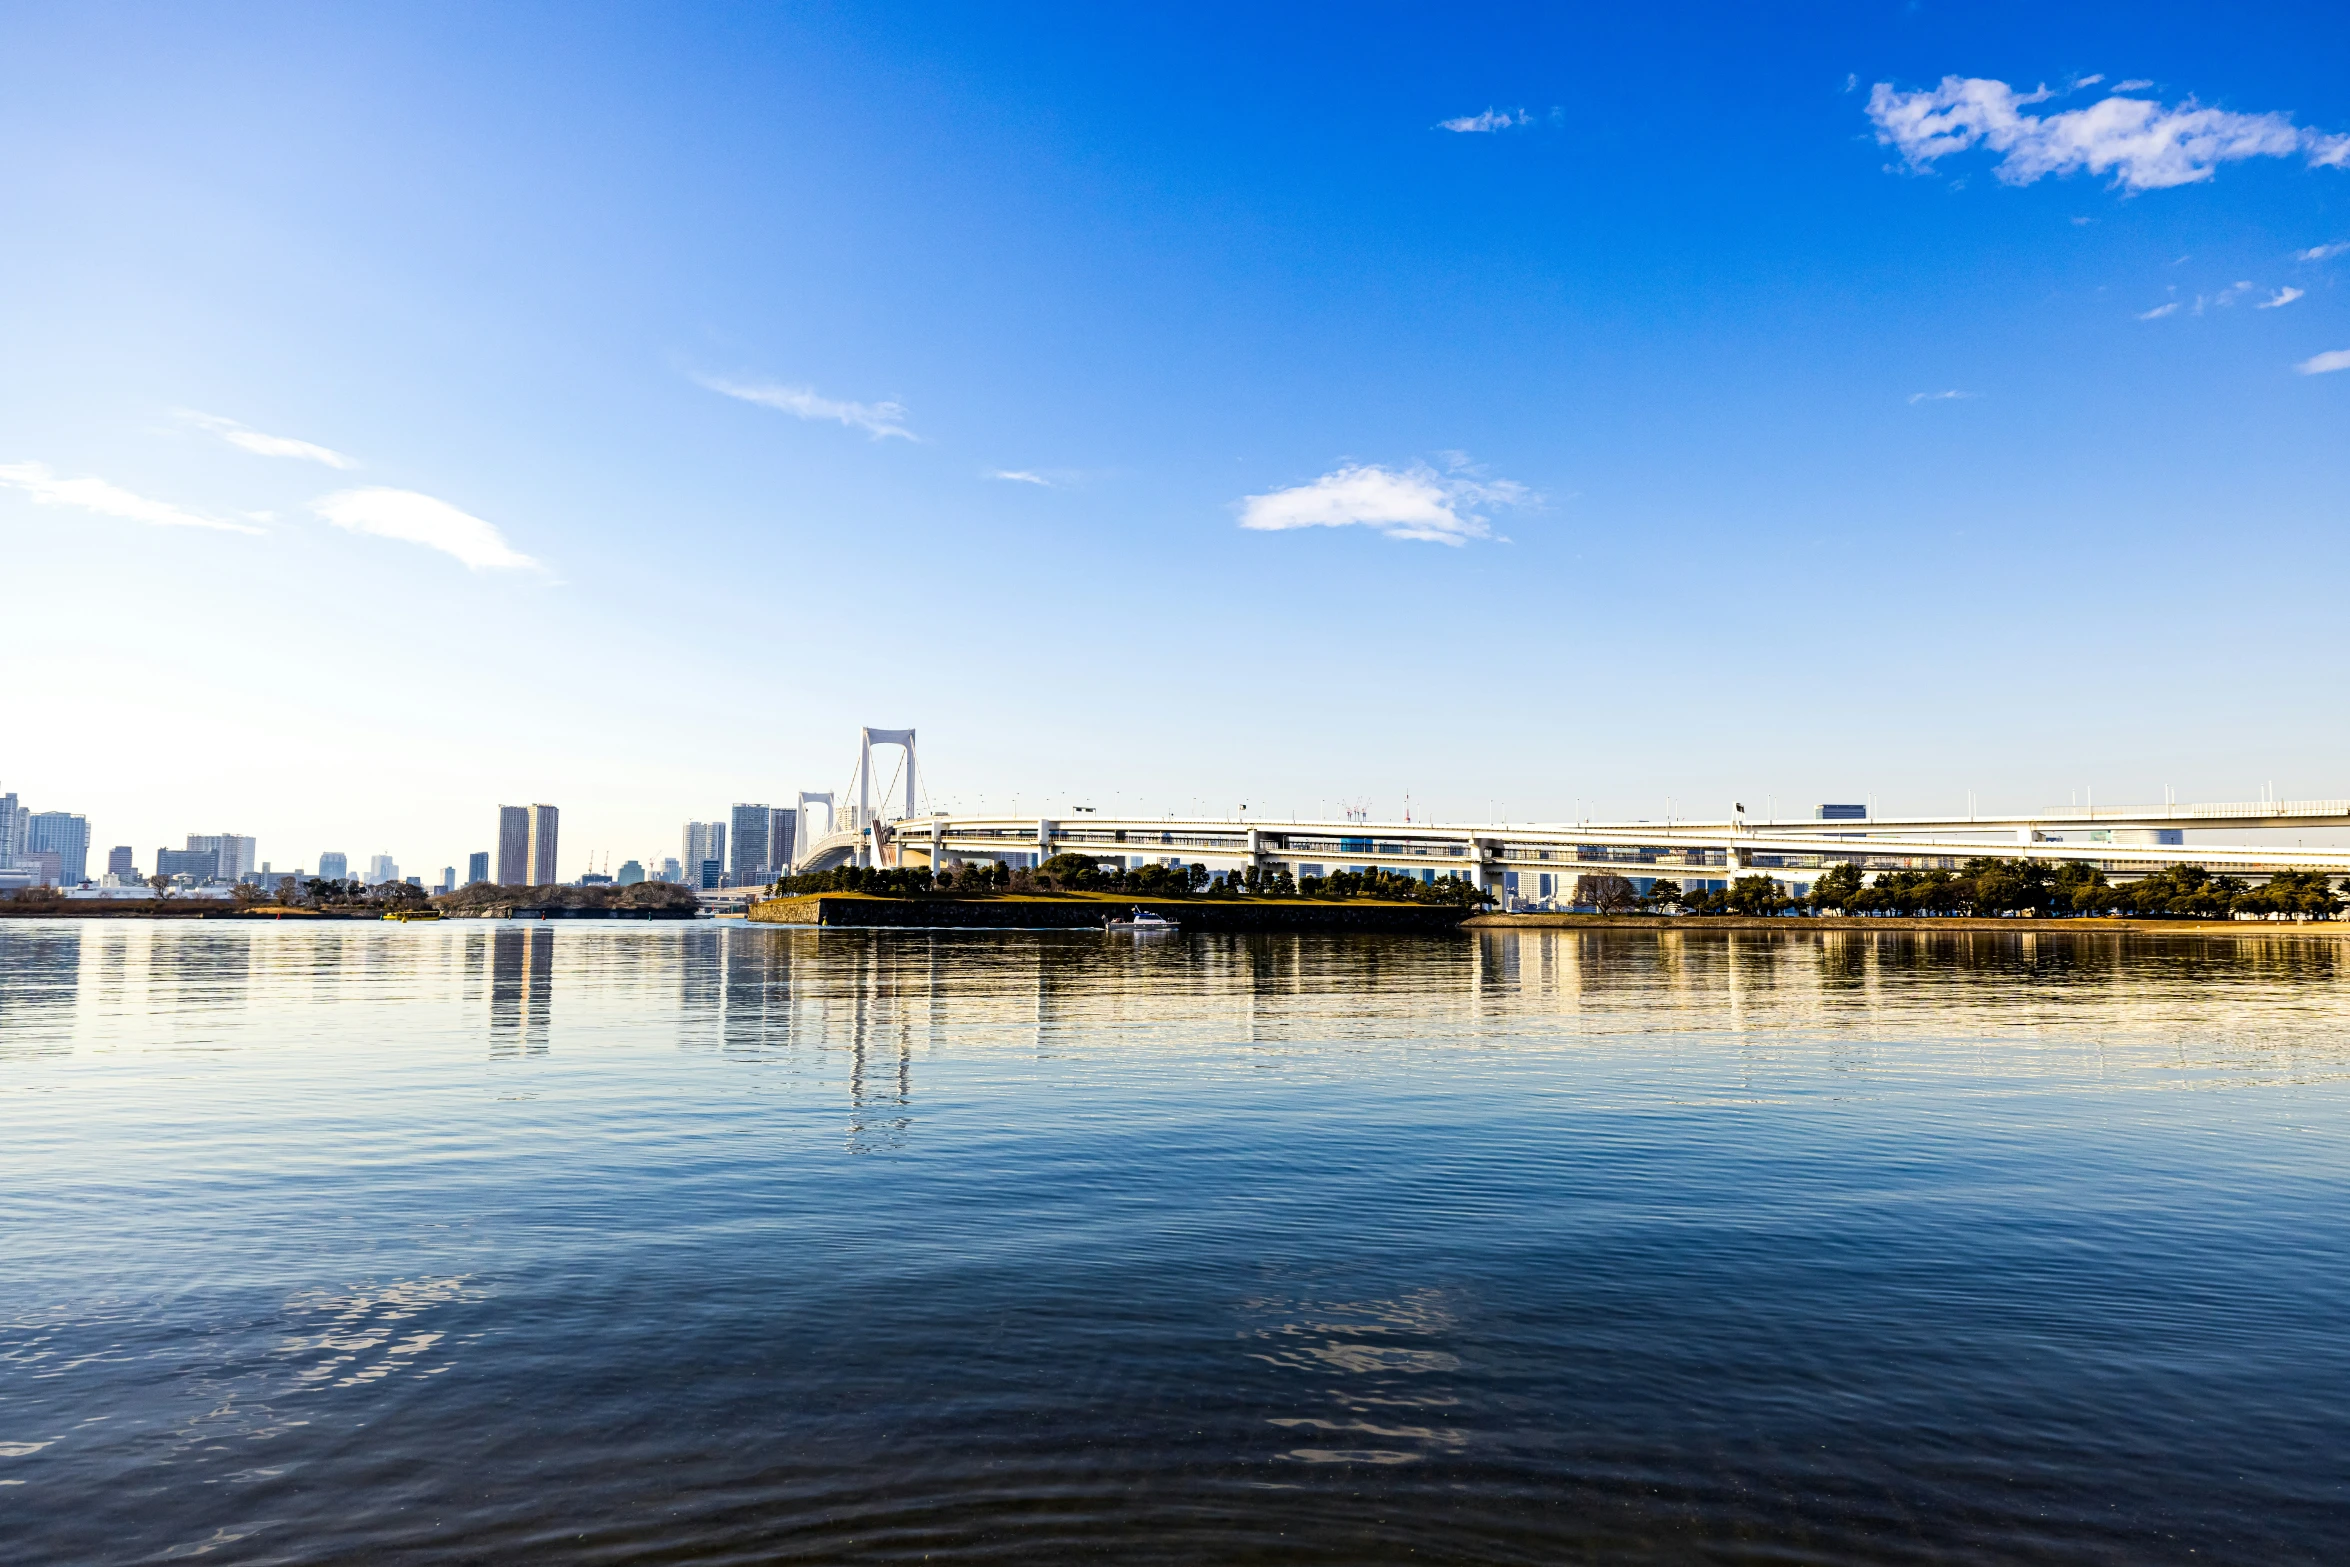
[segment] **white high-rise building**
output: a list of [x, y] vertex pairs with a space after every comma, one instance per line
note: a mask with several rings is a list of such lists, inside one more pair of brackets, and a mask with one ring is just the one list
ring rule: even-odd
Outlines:
[[401, 879], [399, 869], [393, 858], [387, 854], [377, 854], [370, 857], [365, 881], [366, 885], [373, 886], [396, 882]]
[[686, 885], [694, 887], [716, 886], [718, 876], [724, 873], [726, 867], [727, 823], [694, 821], [686, 824], [683, 845], [685, 862], [683, 878]]
[[224, 834], [220, 835], [189, 835], [186, 841], [188, 852], [210, 852], [216, 855], [216, 878], [222, 881], [236, 882], [255, 870], [257, 863], [257, 839], [251, 836]]
[[553, 885], [558, 880], [557, 863], [558, 807], [541, 803], [530, 806], [528, 854], [529, 886]]
[[325, 851], [320, 854], [318, 874], [321, 879], [335, 881], [348, 879], [348, 859], [345, 853], [337, 851]]

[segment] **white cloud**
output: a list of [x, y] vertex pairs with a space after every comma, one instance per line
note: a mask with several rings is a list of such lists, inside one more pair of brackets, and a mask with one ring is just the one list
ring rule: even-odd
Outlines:
[[710, 377], [696, 377], [703, 386], [728, 396], [784, 412], [805, 420], [834, 422], [866, 431], [875, 441], [894, 436], [912, 441], [918, 439], [905, 425], [907, 409], [893, 401], [868, 404], [825, 398], [811, 388], [760, 382], [742, 382]]
[[1924, 402], [1952, 400], [1967, 400], [1976, 398], [1979, 394], [1956, 389], [1934, 392], [1923, 392], [1911, 394], [1908, 399], [1909, 404], [1914, 406]]
[[2157, 319], [2173, 314], [2181, 308], [2181, 302], [2174, 300], [2138, 314], [2136, 318], [2143, 321]]
[[2339, 242], [2309, 248], [2296, 253], [2296, 259], [2303, 262], [2317, 262], [2333, 258], [2350, 252], [2350, 242]]
[[1036, 472], [1025, 470], [991, 470], [987, 476], [994, 479], [1024, 483], [1044, 487], [1055, 487], [1052, 480]]
[[190, 410], [181, 410], [178, 417], [198, 427], [219, 435], [227, 442], [253, 454], [275, 457], [290, 457], [314, 461], [339, 470], [359, 467], [356, 461], [329, 448], [292, 438], [269, 435], [248, 429], [234, 420]]
[[2320, 353], [2300, 363], [2295, 367], [2300, 374], [2313, 375], [2350, 370], [2350, 348]]
[[1486, 133], [1533, 124], [1532, 117], [1522, 108], [1515, 111], [1499, 111], [1489, 108], [1481, 113], [1439, 121], [1438, 128], [1457, 133]]
[[2304, 297], [2305, 290], [2289, 286], [2285, 286], [2278, 289], [2274, 296], [2257, 304], [2255, 308], [2264, 310], [2283, 306]]
[[2239, 281], [2222, 289], [2213, 296], [2213, 303], [2222, 306], [2232, 305], [2237, 299], [2253, 290], [2254, 285], [2248, 281]]
[[1529, 504], [1536, 498], [1523, 486], [1512, 481], [1477, 478], [1460, 462], [1450, 474], [1441, 474], [1423, 462], [1401, 470], [1371, 464], [1344, 467], [1307, 484], [1247, 497], [1240, 503], [1242, 528], [1263, 531], [1358, 525], [1376, 527], [1388, 537], [1460, 546], [1471, 540], [1493, 538], [1489, 520], [1474, 509], [1481, 506]]
[[433, 497], [416, 492], [387, 488], [367, 488], [337, 492], [312, 503], [312, 510], [327, 521], [350, 531], [420, 544], [447, 553], [474, 569], [536, 568], [540, 563], [512, 549], [494, 526]]
[[2326, 134], [2297, 127], [2282, 113], [2244, 114], [2198, 106], [2191, 99], [2176, 107], [2118, 94], [2150, 84], [2125, 82], [2114, 94], [2081, 109], [2037, 116], [2022, 111], [2053, 96], [2046, 88], [2023, 94], [2001, 81], [1949, 76], [1933, 89], [1901, 93], [1889, 83], [1875, 83], [1866, 109], [1881, 143], [1896, 148], [1913, 169], [1925, 170], [1945, 156], [1980, 145], [2001, 156], [1996, 172], [2005, 183], [2026, 185], [2046, 175], [2111, 172], [2116, 186], [2132, 190], [2165, 188], [2208, 180], [2219, 164], [2257, 157], [2302, 156], [2310, 166], [2350, 167], [2350, 135]]
[[59, 479], [42, 463], [0, 464], [0, 485], [23, 492], [38, 504], [68, 506], [100, 515], [160, 526], [179, 526], [249, 534], [262, 534], [262, 529], [195, 513], [170, 503], [148, 499], [96, 478]]

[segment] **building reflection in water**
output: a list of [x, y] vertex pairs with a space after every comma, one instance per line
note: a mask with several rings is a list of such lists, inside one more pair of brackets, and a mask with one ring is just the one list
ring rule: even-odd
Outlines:
[[490, 1000], [491, 1054], [494, 1059], [547, 1055], [556, 932], [541, 926], [499, 928], [490, 934]]
[[21, 1059], [72, 1052], [73, 1024], [79, 999], [83, 932], [76, 926], [23, 924], [0, 930], [0, 1058]]
[[[755, 1069], [758, 1091], [815, 1089], [845, 1107], [851, 1147], [886, 1150], [911, 1135], [921, 1058], [1015, 1052], [1040, 1063], [1107, 1050], [1142, 1054], [1244, 1047], [1251, 1065], [1332, 1064], [1346, 1052], [1449, 1048], [1467, 1040], [1502, 1052], [1575, 1047], [1584, 1036], [1699, 1035], [1728, 1046], [1733, 1073], [1772, 1074], [1777, 1041], [1803, 1036], [1826, 1044], [1838, 1069], [1863, 1072], [1903, 1058], [1889, 1040], [2057, 1041], [2149, 1044], [2224, 1071], [2335, 1065], [2344, 1048], [2307, 1026], [2350, 997], [2350, 945], [2333, 933], [2231, 929], [2161, 938], [2105, 931], [1829, 930], [1789, 920], [1786, 932], [1695, 930], [1665, 920], [1636, 930], [1488, 930], [1435, 939], [1321, 935], [1127, 937], [1088, 932], [816, 931], [741, 924], [420, 927], [162, 922], [0, 921], [0, 1055], [23, 1059], [107, 1044], [213, 1048], [234, 1015], [285, 1015], [307, 1029], [334, 1004], [442, 994], [488, 999], [492, 1056], [519, 1059], [550, 1052], [556, 952], [563, 952], [568, 1027], [655, 1037]], [[1679, 1049], [1684, 1064], [1712, 1049]]]
[[849, 1145], [855, 1151], [878, 1151], [900, 1145], [911, 1127], [912, 1076], [917, 1037], [934, 1038], [938, 981], [935, 946], [925, 933], [876, 938], [876, 933], [803, 931], [730, 924], [690, 928], [682, 936], [678, 988], [684, 1048], [710, 1051], [747, 1063], [821, 1071], [829, 1054], [845, 1068]]

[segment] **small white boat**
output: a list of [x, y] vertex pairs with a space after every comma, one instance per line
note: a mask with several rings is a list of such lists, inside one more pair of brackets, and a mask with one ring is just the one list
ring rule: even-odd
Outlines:
[[1105, 922], [1104, 929], [1113, 931], [1122, 930], [1140, 933], [1159, 932], [1173, 932], [1179, 928], [1178, 922], [1168, 920], [1151, 911], [1137, 907], [1133, 909], [1129, 918], [1122, 920], [1112, 919]]

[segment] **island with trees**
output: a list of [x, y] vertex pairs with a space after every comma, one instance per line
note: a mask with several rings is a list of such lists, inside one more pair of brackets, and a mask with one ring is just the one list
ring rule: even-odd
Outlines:
[[1285, 870], [1258, 868], [1216, 874], [1199, 864], [1148, 864], [1121, 870], [1084, 855], [1061, 854], [1032, 869], [977, 859], [936, 875], [925, 867], [849, 867], [782, 878], [771, 887], [769, 900], [752, 905], [749, 918], [764, 923], [812, 925], [899, 925], [1061, 928], [1099, 926], [1142, 908], [1191, 930], [1448, 930], [1494, 900], [1458, 877], [1427, 881], [1376, 870], [1297, 879]]

